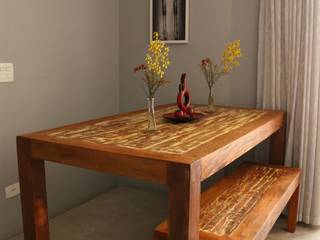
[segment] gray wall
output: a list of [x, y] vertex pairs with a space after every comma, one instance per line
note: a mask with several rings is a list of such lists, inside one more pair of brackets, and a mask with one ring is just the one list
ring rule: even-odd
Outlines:
[[[116, 113], [119, 109], [118, 62], [118, 0], [0, 0], [0, 62], [13, 62], [15, 66], [15, 82], [8, 84], [0, 84], [0, 240], [5, 239], [21, 230], [20, 198], [6, 200], [3, 191], [4, 187], [18, 181], [15, 141], [15, 136], [23, 133], [52, 127]], [[47, 164], [47, 172], [48, 192], [50, 212], [51, 216], [55, 215], [104, 191], [112, 185], [114, 180], [109, 176], [52, 164]]]
[[[207, 86], [198, 65], [202, 58], [206, 56], [218, 58], [221, 56], [225, 44], [236, 39], [241, 39], [244, 57], [241, 61], [241, 67], [235, 70], [231, 76], [223, 78], [216, 86], [216, 100], [218, 104], [238, 106], [254, 107], [256, 96], [256, 69], [258, 30], [258, 17], [259, 1], [255, 0], [190, 0], [190, 43], [186, 45], [170, 45], [172, 64], [168, 72], [168, 79], [172, 81], [171, 85], [166, 86], [159, 91], [156, 100], [158, 104], [170, 102], [174, 102], [177, 91], [179, 78], [182, 72], [186, 72], [188, 75], [193, 102], [198, 103], [206, 103], [208, 91]], [[140, 0], [136, 1], [128, 0], [120, 0], [120, 90], [121, 94], [120, 103], [121, 112], [146, 106], [145, 97], [139, 85], [139, 80], [133, 73], [133, 67], [144, 60], [144, 56], [148, 42], [149, 26], [149, 0]]]
[[[6, 186], [18, 180], [15, 145], [15, 136], [23, 133], [115, 113], [119, 110], [124, 111], [145, 107], [145, 97], [139, 86], [139, 80], [133, 73], [133, 67], [143, 62], [149, 34], [149, 0], [31, 0], [27, 1], [11, 0], [0, 0], [0, 62], [15, 62], [15, 83], [0, 85], [0, 191]], [[179, 77], [182, 72], [188, 73], [193, 102], [206, 103], [208, 89], [197, 65], [203, 56], [216, 57], [220, 56], [226, 43], [236, 39], [241, 39], [244, 53], [241, 66], [230, 76], [220, 80], [216, 88], [216, 100], [218, 104], [238, 106], [254, 107], [256, 96], [256, 74], [258, 11], [258, 0], [190, 0], [190, 43], [186, 45], [170, 45], [172, 64], [167, 75], [172, 83], [158, 91], [157, 104], [173, 102], [176, 95]], [[51, 217], [88, 199], [112, 186], [116, 179], [107, 176], [77, 169], [48, 164], [47, 169], [49, 205]], [[19, 198], [4, 200], [4, 194], [0, 194], [0, 240], [4, 239], [19, 231], [21, 226], [21, 218]], [[129, 181], [125, 178], [119, 178], [117, 183], [138, 186], [143, 186], [139, 181]], [[144, 187], [155, 189], [155, 185], [147, 183]]]
[[[256, 99], [256, 82], [258, 31], [259, 1], [255, 0], [190, 0], [190, 43], [186, 45], [170, 45], [171, 65], [168, 72], [168, 79], [172, 81], [170, 84], [161, 88], [156, 97], [157, 104], [170, 103], [174, 102], [178, 89], [178, 84], [181, 73], [186, 72], [188, 76], [188, 83], [193, 103], [207, 103], [208, 89], [201, 71], [198, 66], [202, 58], [208, 56], [212, 58], [219, 59], [223, 51], [225, 44], [237, 39], [241, 40], [244, 57], [241, 61], [241, 67], [235, 70], [232, 75], [222, 78], [216, 87], [216, 104], [246, 107], [255, 107]], [[143, 63], [149, 36], [149, 0], [120, 0], [120, 7], [120, 85], [120, 108], [122, 112], [146, 107], [146, 100], [144, 94], [139, 85], [141, 80], [133, 74], [133, 68], [140, 63]], [[142, 187], [149, 189], [163, 189], [163, 187], [122, 177], [117, 180], [121, 184]], [[253, 151], [242, 158], [248, 160], [253, 160]], [[209, 184], [224, 173], [222, 172], [208, 180]]]

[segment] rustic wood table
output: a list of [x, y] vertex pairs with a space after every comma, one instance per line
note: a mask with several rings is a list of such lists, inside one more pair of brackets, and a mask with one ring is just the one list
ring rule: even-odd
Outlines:
[[[285, 146], [285, 116], [284, 112], [221, 107], [213, 114], [209, 114], [201, 121], [184, 124], [172, 124], [165, 121], [161, 118], [162, 114], [174, 111], [176, 107], [171, 104], [157, 108], [158, 131], [150, 133], [146, 131], [145, 111], [139, 111], [95, 120], [40, 132], [25, 135], [17, 137], [17, 143], [23, 217], [25, 240], [49, 240], [49, 231], [45, 175], [45, 161], [49, 161], [93, 170], [166, 184], [169, 188], [169, 240], [199, 240], [198, 230], [200, 206], [201, 182], [229, 164], [267, 138], [271, 136], [270, 163], [283, 165]], [[205, 112], [205, 106], [197, 106], [196, 111]]]

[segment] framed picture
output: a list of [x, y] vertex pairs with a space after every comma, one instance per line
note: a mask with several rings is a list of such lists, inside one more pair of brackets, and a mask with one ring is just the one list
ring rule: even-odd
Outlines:
[[150, 0], [150, 39], [152, 41], [153, 33], [158, 31], [160, 39], [166, 42], [166, 43], [185, 44], [189, 42], [189, 0]]

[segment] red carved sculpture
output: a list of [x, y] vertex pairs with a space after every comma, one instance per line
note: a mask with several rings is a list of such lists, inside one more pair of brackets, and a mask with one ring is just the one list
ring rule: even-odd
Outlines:
[[186, 73], [182, 74], [179, 86], [179, 92], [177, 98], [177, 105], [179, 109], [174, 112], [165, 114], [163, 116], [165, 119], [174, 123], [184, 123], [198, 120], [202, 119], [205, 115], [201, 113], [198, 113], [194, 112], [192, 107], [191, 106], [191, 99], [190, 92], [187, 87], [187, 86]]
[[186, 76], [185, 72], [181, 77], [181, 81], [179, 85], [179, 92], [177, 98], [177, 104], [179, 108], [180, 109], [175, 112], [175, 117], [178, 118], [180, 118], [189, 117], [193, 115], [193, 110], [191, 106], [190, 107], [191, 101], [191, 99], [190, 92], [187, 87]]

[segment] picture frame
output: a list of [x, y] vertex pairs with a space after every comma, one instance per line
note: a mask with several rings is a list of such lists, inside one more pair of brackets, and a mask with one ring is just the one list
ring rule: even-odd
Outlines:
[[189, 43], [189, 22], [190, 0], [150, 0], [150, 42], [153, 38], [153, 32], [159, 32], [159, 38], [166, 43], [171, 44], [185, 44]]

